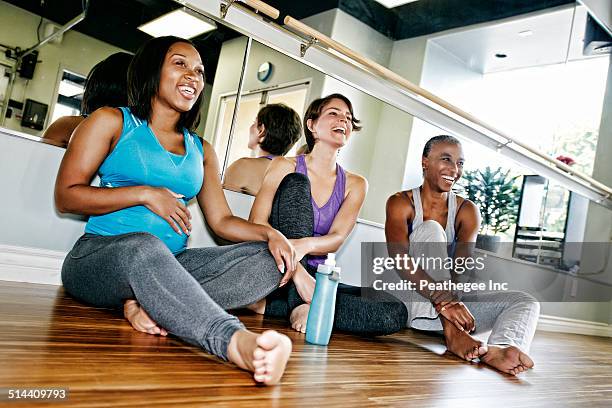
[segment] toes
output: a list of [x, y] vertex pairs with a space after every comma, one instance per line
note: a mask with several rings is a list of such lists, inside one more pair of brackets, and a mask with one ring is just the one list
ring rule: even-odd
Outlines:
[[267, 376], [264, 374], [254, 374], [253, 378], [254, 376], [255, 381], [260, 382], [262, 383], [266, 381]]
[[281, 340], [280, 334], [272, 330], [267, 330], [257, 337], [256, 344], [264, 350], [270, 350], [277, 346]]
[[254, 369], [265, 368], [266, 364], [265, 358], [259, 359], [255, 358], [253, 362]]
[[266, 354], [265, 350], [259, 347], [255, 349], [255, 350], [253, 353], [254, 363], [259, 362], [263, 363], [266, 356]]
[[526, 367], [527, 368], [533, 368], [534, 364], [533, 360], [526, 354], [521, 352], [520, 352], [519, 356], [519, 360], [522, 366]]

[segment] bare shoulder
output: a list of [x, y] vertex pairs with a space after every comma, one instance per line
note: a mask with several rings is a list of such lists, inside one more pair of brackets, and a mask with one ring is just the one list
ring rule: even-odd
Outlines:
[[215, 151], [212, 145], [206, 140], [202, 138], [200, 138], [204, 151], [209, 150]]
[[404, 214], [407, 216], [411, 213], [412, 209], [410, 198], [408, 196], [407, 191], [401, 191], [395, 193], [388, 198], [386, 206], [387, 208], [387, 212], [390, 212], [398, 214]]
[[278, 156], [273, 159], [270, 164], [268, 168], [268, 174], [287, 174], [295, 170], [296, 162], [296, 157], [286, 157]]
[[62, 147], [66, 146], [74, 130], [85, 118], [81, 116], [63, 116], [54, 121], [52, 124], [48, 126], [43, 135], [41, 140], [44, 142]]
[[111, 124], [116, 125], [122, 125], [123, 121], [123, 115], [122, 111], [118, 108], [108, 107], [103, 107], [96, 110], [88, 116], [85, 120], [85, 122], [96, 121], [107, 121]]
[[228, 166], [225, 173], [227, 178], [234, 178], [242, 180], [260, 179], [263, 178], [264, 174], [270, 163], [269, 159], [261, 158], [252, 158], [245, 157], [238, 159]]
[[114, 144], [118, 140], [123, 128], [123, 114], [119, 108], [103, 107], [96, 110], [79, 124], [74, 131], [72, 138], [78, 141], [89, 141], [86, 143], [99, 142], [112, 142]]
[[468, 199], [463, 197], [458, 197], [458, 203], [457, 203], [460, 208], [457, 214], [457, 217], [465, 218], [466, 217], [473, 217], [477, 218], [479, 213], [479, 209], [475, 203]]
[[347, 189], [350, 191], [361, 192], [366, 193], [368, 189], [368, 183], [366, 178], [358, 174], [346, 171], [346, 179]]

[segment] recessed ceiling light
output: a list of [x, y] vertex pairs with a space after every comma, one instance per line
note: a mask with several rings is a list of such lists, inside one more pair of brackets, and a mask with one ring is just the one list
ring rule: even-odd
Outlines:
[[205, 21], [203, 17], [191, 12], [185, 8], [172, 11], [138, 27], [138, 29], [154, 37], [173, 35], [181, 38], [188, 39], [195, 37], [203, 33], [217, 29], [214, 22]]
[[418, 0], [374, 0], [376, 1], [384, 6], [389, 9], [409, 3], [417, 1]]
[[502, 58], [500, 59], [507, 58], [507, 54], [501, 53], [496, 53], [495, 56], [497, 58]]
[[520, 32], [517, 34], [521, 37], [527, 37], [533, 35], [533, 31], [531, 30], [525, 30]]

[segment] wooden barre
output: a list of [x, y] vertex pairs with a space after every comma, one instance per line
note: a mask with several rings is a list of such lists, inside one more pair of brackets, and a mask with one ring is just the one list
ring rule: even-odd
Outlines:
[[239, 0], [243, 3], [270, 17], [273, 19], [279, 18], [280, 14], [279, 10], [259, 0]]
[[321, 33], [290, 16], [286, 16], [284, 20], [285, 25], [299, 33], [315, 39], [320, 43], [359, 63], [378, 75], [397, 84], [426, 99], [467, 120], [502, 137], [511, 142], [546, 161], [556, 167], [579, 178], [588, 183], [592, 186], [606, 193], [606, 199], [612, 195], [612, 188], [573, 168], [517, 140], [494, 127], [483, 122], [474, 116], [449, 103], [428, 91], [414, 84], [398, 74], [383, 66], [353, 51], [347, 47]]

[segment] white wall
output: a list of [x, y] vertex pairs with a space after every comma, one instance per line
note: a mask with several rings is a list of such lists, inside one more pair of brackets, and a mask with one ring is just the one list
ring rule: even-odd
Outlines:
[[[402, 189], [413, 120], [412, 116], [384, 103], [382, 107], [376, 135], [376, 144], [372, 152], [371, 168], [368, 178], [370, 188], [367, 201], [362, 212], [362, 218], [384, 224], [386, 199], [392, 194]], [[420, 83], [427, 43], [427, 37], [412, 38], [394, 42], [388, 66], [391, 70], [416, 84]]]
[[[17, 78], [11, 98], [19, 102], [24, 102], [26, 97], [49, 105], [47, 120], [48, 121], [56, 100], [56, 89], [62, 70], [66, 69], [85, 76], [94, 65], [111, 54], [123, 50], [72, 30], [64, 34], [60, 44], [49, 43], [39, 49], [38, 63], [35, 69], [33, 80]], [[0, 0], [0, 43], [13, 47], [20, 46], [23, 50], [37, 44], [36, 30], [41, 17]], [[5, 122], [5, 127], [39, 136], [42, 132], [20, 127], [20, 121], [13, 116]], [[15, 61], [6, 59], [4, 53], [0, 53], [0, 61]]]
[[[334, 93], [340, 93], [351, 99], [356, 117], [362, 121], [363, 129], [353, 134], [349, 144], [341, 150], [338, 160], [341, 165], [350, 171], [364, 176], [369, 179], [372, 167], [372, 154], [377, 142], [377, 135], [384, 103], [331, 77], [326, 77], [321, 96], [325, 96]], [[383, 65], [387, 65], [391, 54], [393, 43], [390, 39], [343, 11], [335, 8], [335, 13], [331, 37], [354, 51]], [[364, 209], [361, 214], [361, 218], [371, 219], [370, 214]], [[364, 208], [373, 195], [368, 194]]]

